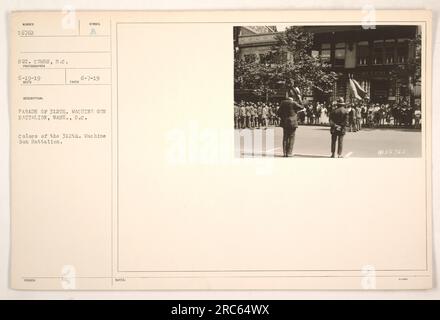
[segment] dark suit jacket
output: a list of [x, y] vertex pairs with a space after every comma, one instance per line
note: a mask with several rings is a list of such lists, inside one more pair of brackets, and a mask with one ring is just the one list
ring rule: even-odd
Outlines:
[[281, 127], [286, 128], [297, 128], [298, 126], [297, 112], [303, 108], [303, 106], [297, 102], [295, 101], [289, 100], [285, 100], [283, 101], [282, 101], [277, 113], [281, 120], [280, 123]]
[[347, 124], [348, 120], [348, 112], [346, 108], [341, 106], [339, 106], [330, 113], [329, 120], [331, 128], [330, 129], [331, 134], [344, 135], [345, 133], [345, 128]]
[[338, 125], [344, 127], [347, 125], [348, 117], [348, 112], [346, 108], [344, 107], [338, 107], [332, 111], [329, 117], [330, 124], [333, 125]]

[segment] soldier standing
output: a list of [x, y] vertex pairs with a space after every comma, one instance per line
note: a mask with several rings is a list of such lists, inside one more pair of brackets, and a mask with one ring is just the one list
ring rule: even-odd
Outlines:
[[356, 121], [356, 115], [355, 108], [353, 105], [349, 104], [347, 109], [346, 109], [348, 113], [348, 127], [350, 132], [355, 132], [357, 131], [355, 123]]
[[357, 105], [355, 111], [356, 109], [356, 127], [357, 131], [360, 131], [362, 127], [362, 110], [360, 105]]
[[234, 128], [237, 129], [239, 128], [239, 113], [240, 113], [238, 104], [236, 103], [234, 103]]
[[315, 108], [314, 113], [315, 111], [315, 124], [321, 124], [321, 114], [322, 108], [320, 103], [318, 102], [317, 101]]
[[258, 129], [262, 124], [262, 112], [263, 108], [260, 103], [257, 108], [258, 124]]
[[331, 112], [329, 120], [330, 124], [331, 142], [331, 157], [333, 158], [335, 157], [336, 141], [338, 141], [338, 147], [337, 154], [338, 152], [338, 157], [342, 157], [343, 143], [343, 139], [345, 134], [348, 117], [348, 112], [345, 106], [344, 100], [341, 96], [337, 101], [336, 108]]
[[269, 107], [268, 109], [267, 105], [264, 105], [262, 109], [262, 122], [265, 130], [266, 128], [267, 130], [268, 123], [269, 111]]
[[239, 111], [240, 111], [239, 115], [240, 119], [240, 128], [243, 129], [245, 128], [246, 124], [246, 108], [244, 104], [242, 104]]
[[251, 126], [252, 128], [256, 128], [256, 124], [258, 120], [257, 117], [257, 110], [255, 105], [252, 105], [251, 114]]
[[275, 126], [279, 126], [280, 122], [280, 119], [277, 113], [279, 108], [279, 103], [277, 103], [279, 102], [275, 103], [274, 110]]
[[368, 108], [365, 102], [362, 105], [361, 109], [362, 125], [367, 125]]
[[295, 133], [298, 126], [298, 121], [297, 112], [303, 108], [302, 104], [300, 103], [301, 99], [299, 89], [295, 88], [295, 90], [292, 90], [297, 99], [295, 102], [293, 97], [290, 97], [286, 100], [282, 101], [277, 113], [280, 118], [280, 125], [283, 129], [283, 151], [284, 157], [288, 157], [292, 156], [293, 149], [295, 137]]
[[246, 115], [245, 126], [246, 128], [250, 128], [251, 126], [250, 122], [252, 113], [252, 103], [249, 103], [246, 107]]

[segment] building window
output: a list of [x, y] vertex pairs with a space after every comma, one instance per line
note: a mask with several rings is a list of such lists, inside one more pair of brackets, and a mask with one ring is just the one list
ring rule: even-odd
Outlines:
[[404, 39], [399, 39], [397, 45], [397, 50], [396, 48], [397, 54], [397, 63], [406, 63], [408, 56], [408, 42]]
[[288, 59], [288, 53], [284, 51], [281, 51], [276, 53], [275, 58], [276, 63], [281, 64], [287, 63]]
[[330, 43], [326, 43], [328, 44], [322, 44], [321, 47], [321, 60], [324, 62], [330, 63], [331, 55], [331, 48]]
[[270, 63], [270, 58], [269, 54], [259, 54], [259, 62], [262, 64], [266, 64]]
[[337, 43], [335, 46], [335, 50], [334, 65], [337, 66], [344, 66], [345, 64], [345, 58], [346, 54], [345, 43]]
[[347, 80], [345, 79], [339, 79], [335, 82], [336, 84], [336, 88], [334, 92], [336, 92], [336, 97], [342, 97], [345, 99], [346, 99], [347, 91]]
[[383, 64], [384, 52], [384, 45], [383, 41], [379, 40], [374, 42], [373, 53], [373, 64], [378, 65], [379, 65]]
[[358, 56], [357, 60], [357, 64], [360, 66], [364, 66], [368, 65], [369, 53], [369, 45], [367, 41], [362, 41], [364, 42], [358, 42], [357, 47]]
[[386, 40], [385, 43], [385, 64], [394, 64], [395, 62], [395, 41], [393, 40]]
[[256, 61], [256, 55], [254, 54], [245, 54], [244, 57], [245, 62], [250, 63], [252, 63]]

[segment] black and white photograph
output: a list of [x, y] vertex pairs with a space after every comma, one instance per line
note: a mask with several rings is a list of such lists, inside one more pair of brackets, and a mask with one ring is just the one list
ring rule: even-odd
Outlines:
[[422, 132], [423, 128], [422, 99], [422, 28], [417, 25], [257, 25], [253, 26], [235, 26], [233, 30], [234, 54], [234, 108], [235, 154], [239, 158], [256, 157], [365, 158], [413, 158], [422, 156]]

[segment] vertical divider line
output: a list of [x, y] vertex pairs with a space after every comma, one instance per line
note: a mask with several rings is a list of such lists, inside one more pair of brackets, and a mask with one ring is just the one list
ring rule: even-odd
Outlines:
[[114, 194], [113, 187], [114, 186], [113, 179], [113, 147], [113, 56], [112, 51], [113, 53], [112, 40], [112, 22], [110, 18], [110, 31], [109, 29], [110, 35], [110, 75], [110, 126], [111, 130], [110, 149], [110, 159], [111, 181], [110, 186], [111, 190], [111, 215], [110, 219], [111, 229], [111, 243], [110, 247], [111, 253], [110, 252], [111, 262], [111, 288], [114, 284], [114, 269], [113, 271], [114, 266], [113, 243], [113, 231], [114, 233], [113, 214], [114, 199], [113, 194]]
[[115, 59], [116, 65], [116, 242], [117, 240], [116, 247], [116, 269], [119, 273], [119, 97], [118, 88], [119, 80], [118, 51], [118, 24], [116, 21], [115, 27], [116, 25], [115, 32], [116, 42], [115, 47], [116, 45], [115, 51], [116, 55]]

